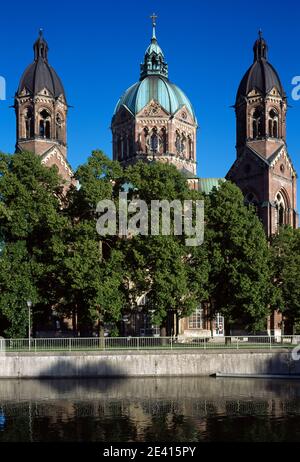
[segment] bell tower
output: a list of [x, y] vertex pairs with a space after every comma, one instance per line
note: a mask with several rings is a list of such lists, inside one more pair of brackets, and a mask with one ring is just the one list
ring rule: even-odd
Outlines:
[[40, 30], [38, 38], [34, 44], [33, 48], [34, 52], [34, 62], [28, 66], [21, 78], [18, 89], [15, 95], [15, 101], [14, 105], [16, 116], [16, 150], [33, 152], [42, 157], [42, 163], [48, 166], [56, 165], [62, 178], [68, 182], [72, 176], [72, 171], [66, 159], [67, 155], [67, 116], [68, 108], [64, 89], [61, 81], [54, 69], [51, 67], [48, 61], [48, 45], [43, 36], [43, 31]]
[[287, 98], [278, 74], [268, 60], [268, 46], [260, 30], [258, 39], [254, 42], [254, 61], [241, 81], [237, 94], [235, 106], [236, 117], [237, 159], [227, 175], [227, 178], [237, 184], [244, 194], [246, 203], [254, 204], [262, 221], [268, 236], [276, 233], [279, 227], [285, 225], [297, 226], [296, 201], [296, 173], [287, 150], [286, 139], [286, 128]]

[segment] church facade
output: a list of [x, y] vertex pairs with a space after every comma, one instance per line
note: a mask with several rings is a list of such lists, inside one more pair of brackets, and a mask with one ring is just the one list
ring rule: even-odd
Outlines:
[[[242, 80], [238, 89], [235, 105], [236, 119], [236, 159], [225, 178], [235, 183], [243, 192], [246, 204], [254, 204], [268, 237], [277, 232], [280, 225], [288, 224], [296, 228], [298, 224], [296, 209], [296, 173], [287, 149], [286, 130], [287, 97], [277, 72], [268, 60], [268, 46], [261, 33], [254, 45], [254, 61]], [[156, 38], [156, 16], [152, 16], [153, 28], [152, 37], [140, 68], [140, 79], [125, 91], [117, 103], [112, 119], [113, 158], [125, 167], [141, 160], [148, 162], [157, 161], [172, 164], [186, 177], [191, 188], [198, 189], [208, 194], [214, 186], [218, 186], [218, 178], [198, 178], [197, 173], [197, 119], [191, 102], [182, 90], [169, 80], [168, 64]], [[68, 106], [62, 82], [48, 61], [48, 45], [41, 32], [34, 46], [34, 59], [22, 76], [15, 97], [15, 107], [17, 127], [16, 151], [32, 151], [41, 156], [43, 164], [47, 166], [56, 165], [61, 176], [67, 185], [72, 182], [72, 170], [67, 160], [67, 118]], [[224, 318], [218, 314], [214, 320], [209, 319], [206, 308], [199, 306], [198, 310], [189, 318], [171, 321], [172, 333], [183, 337], [224, 335]], [[146, 294], [138, 301], [139, 308], [125, 328], [125, 335], [155, 335], [158, 331], [147, 314], [143, 313]], [[267, 325], [269, 332], [280, 333], [281, 318], [276, 312]]]

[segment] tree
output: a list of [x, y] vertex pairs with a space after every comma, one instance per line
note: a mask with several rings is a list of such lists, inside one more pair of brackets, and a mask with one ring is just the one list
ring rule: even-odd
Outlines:
[[122, 289], [124, 265], [124, 258], [117, 245], [118, 236], [99, 236], [96, 229], [97, 214], [96, 210], [98, 202], [104, 199], [114, 200], [114, 187], [115, 183], [121, 175], [122, 170], [119, 164], [110, 160], [101, 151], [94, 151], [86, 163], [77, 169], [75, 176], [80, 186], [71, 188], [67, 197], [67, 206], [64, 211], [68, 219], [69, 226], [65, 235], [62, 249], [56, 256], [59, 283], [57, 297], [60, 301], [59, 311], [66, 316], [72, 316], [74, 321], [74, 330], [79, 330], [81, 335], [90, 335], [94, 329], [95, 325], [98, 325], [98, 332], [103, 335], [105, 322], [118, 322], [121, 316], [121, 312], [124, 302], [124, 294]]
[[28, 317], [26, 301], [31, 299], [37, 311], [40, 305], [51, 306], [52, 284], [55, 267], [52, 257], [52, 249], [56, 245], [57, 237], [62, 233], [65, 226], [65, 219], [60, 213], [63, 196], [63, 188], [55, 167], [49, 169], [43, 166], [39, 157], [31, 153], [24, 152], [11, 155], [0, 154], [0, 239], [2, 243], [0, 258], [0, 313], [1, 331], [7, 335], [19, 337], [23, 337], [28, 334]]
[[253, 207], [245, 207], [242, 193], [235, 185], [229, 182], [222, 182], [219, 187], [214, 189], [207, 200], [206, 211], [206, 240], [208, 247], [208, 254], [211, 267], [209, 275], [209, 293], [215, 313], [219, 311], [225, 318], [225, 334], [230, 336], [230, 329], [235, 324], [255, 332], [265, 329], [267, 317], [270, 313], [270, 308], [274, 295], [274, 289], [272, 285], [272, 273], [270, 267], [270, 254], [266, 237], [262, 226]]
[[272, 256], [272, 266], [275, 277], [275, 284], [281, 293], [278, 299], [278, 307], [285, 317], [287, 330], [292, 332], [294, 327], [299, 329], [300, 317], [300, 230], [289, 227], [283, 227], [277, 235], [273, 237], [271, 244]]
[[[121, 247], [125, 256], [127, 277], [130, 282], [128, 306], [136, 309], [136, 302], [139, 296], [146, 294], [146, 304], [145, 309], [152, 317], [153, 323], [161, 326], [161, 336], [171, 335], [174, 327], [168, 319], [174, 319], [174, 315], [180, 318], [191, 315], [199, 305], [208, 295], [205, 286], [207, 282], [208, 270], [208, 263], [205, 247], [187, 247], [185, 242], [186, 236], [168, 235], [161, 235], [134, 236], [121, 242]], [[202, 197], [198, 192], [190, 190], [185, 177], [172, 165], [156, 162], [151, 164], [139, 163], [126, 169], [119, 183], [132, 185], [127, 198], [144, 200], [148, 207], [150, 224], [150, 211], [151, 201], [158, 200], [179, 201], [202, 199]], [[175, 229], [172, 215], [171, 224], [171, 230]], [[160, 219], [160, 232], [162, 224]]]

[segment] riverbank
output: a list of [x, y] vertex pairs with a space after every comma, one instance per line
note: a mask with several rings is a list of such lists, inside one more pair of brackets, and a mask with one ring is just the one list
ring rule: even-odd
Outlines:
[[0, 379], [16, 378], [20, 379], [37, 378], [85, 378], [108, 377], [160, 377], [209, 376], [217, 373], [232, 374], [275, 375], [300, 375], [300, 362], [292, 360], [291, 351], [284, 349], [275, 351], [269, 351], [257, 350], [199, 351], [192, 350], [186, 351], [140, 351], [109, 352], [37, 353], [9, 353], [0, 355]]

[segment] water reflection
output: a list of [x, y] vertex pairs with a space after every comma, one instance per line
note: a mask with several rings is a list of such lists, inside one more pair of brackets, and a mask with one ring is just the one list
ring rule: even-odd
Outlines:
[[8, 380], [0, 381], [0, 441], [176, 441], [300, 441], [300, 383], [293, 381], [281, 381], [234, 379], [189, 378], [140, 378], [128, 379], [27, 381]]

